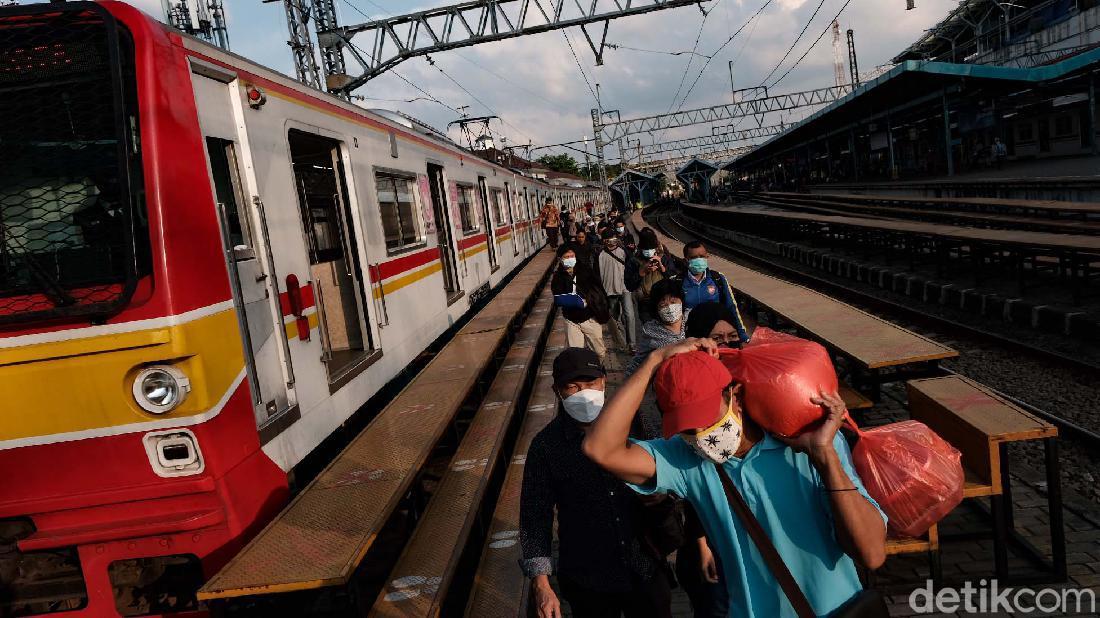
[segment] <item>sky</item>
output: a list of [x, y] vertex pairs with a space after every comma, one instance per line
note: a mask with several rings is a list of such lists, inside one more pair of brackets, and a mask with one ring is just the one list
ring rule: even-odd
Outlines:
[[[839, 18], [842, 33], [853, 28], [861, 73], [887, 62], [945, 16], [958, 0], [916, 0], [916, 10], [906, 10], [906, 0], [709, 0], [701, 4], [707, 15], [692, 5], [611, 21], [607, 41], [624, 47], [605, 50], [603, 66], [595, 66], [595, 58], [579, 29], [558, 30], [432, 54], [435, 68], [420, 56], [398, 64], [395, 71], [443, 104], [433, 101], [391, 73], [378, 76], [356, 92], [367, 98], [359, 105], [397, 109], [442, 130], [458, 116], [454, 110], [466, 105], [469, 116], [497, 115], [503, 120], [491, 122], [495, 135], [507, 137], [507, 144], [528, 143], [547, 145], [591, 137], [596, 83], [604, 110], [619, 110], [623, 119], [712, 106], [732, 102], [729, 61], [733, 60], [733, 84], [737, 89], [759, 86], [791, 46], [816, 9], [818, 13], [781, 68], [766, 83], [771, 84], [796, 62], [847, 2]], [[225, 0], [232, 51], [287, 74], [294, 74], [282, 2], [263, 3], [259, 0]], [[770, 93], [793, 92], [834, 85], [832, 36], [830, 31]], [[455, 2], [451, 0], [418, 1], [384, 0], [335, 0], [340, 24], [353, 24]], [[711, 134], [711, 126], [702, 125], [637, 136], [643, 144]], [[162, 0], [126, 0], [163, 20]], [[679, 55], [633, 50], [625, 47], [666, 52], [690, 52], [714, 56], [695, 83], [708, 58], [683, 53]], [[784, 122], [796, 121], [811, 111], [786, 114]], [[372, 41], [353, 39], [356, 45], [369, 49]], [[719, 48], [741, 27], [741, 31], [723, 48]], [[754, 120], [745, 120], [742, 128], [756, 125]], [[536, 151], [532, 156], [563, 150]], [[614, 159], [614, 147], [606, 154]]]

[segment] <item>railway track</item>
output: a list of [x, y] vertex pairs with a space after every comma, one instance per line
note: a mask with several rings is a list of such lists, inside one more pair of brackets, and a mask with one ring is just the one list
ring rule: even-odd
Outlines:
[[[665, 234], [682, 240], [686, 237], [698, 238], [728, 257], [766, 270], [792, 282], [809, 286], [816, 290], [866, 309], [911, 322], [916, 325], [955, 337], [968, 338], [980, 343], [1000, 348], [1035, 359], [1046, 366], [1052, 365], [1072, 371], [1087, 372], [1100, 376], [1100, 367], [1085, 360], [1029, 344], [1022, 341], [899, 303], [795, 268], [776, 263], [774, 256], [770, 259], [724, 241], [696, 228], [688, 230], [668, 207], [661, 207], [646, 214], [646, 220]], [[1100, 433], [1068, 418], [1058, 415], [997, 389], [999, 395], [1058, 427], [1062, 435], [1089, 449], [1100, 449]], [[944, 367], [944, 373], [957, 373]]]

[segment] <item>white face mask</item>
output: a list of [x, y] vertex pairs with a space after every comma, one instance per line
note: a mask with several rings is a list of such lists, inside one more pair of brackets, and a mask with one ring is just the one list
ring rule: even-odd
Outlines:
[[654, 249], [645, 249], [641, 251], [642, 256], [647, 259], [651, 258], [656, 254], [656, 250]]
[[743, 434], [742, 426], [731, 402], [726, 413], [713, 425], [692, 435], [688, 434], [680, 434], [682, 439], [689, 444], [696, 453], [702, 458], [721, 464], [733, 457], [740, 445]]
[[592, 389], [584, 389], [561, 400], [567, 414], [579, 423], [587, 424], [593, 422], [598, 416], [604, 404], [605, 391]]
[[562, 261], [562, 265], [566, 268], [573, 268], [576, 266], [577, 260], [576, 258], [564, 258], [560, 261]]
[[672, 324], [681, 318], [682, 314], [682, 304], [677, 303], [658, 308], [658, 315], [662, 321], [668, 324]]

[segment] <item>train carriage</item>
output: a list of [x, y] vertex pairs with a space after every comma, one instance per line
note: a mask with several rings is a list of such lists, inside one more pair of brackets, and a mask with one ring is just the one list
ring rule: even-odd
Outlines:
[[35, 5], [0, 9], [0, 367], [0, 477], [0, 614], [139, 615], [194, 611], [194, 590], [286, 503], [289, 473], [309, 453], [545, 242], [536, 218], [544, 197], [607, 209], [605, 197], [592, 187], [555, 187], [482, 160], [425, 126], [398, 114], [369, 112], [166, 27], [126, 4], [109, 2]]

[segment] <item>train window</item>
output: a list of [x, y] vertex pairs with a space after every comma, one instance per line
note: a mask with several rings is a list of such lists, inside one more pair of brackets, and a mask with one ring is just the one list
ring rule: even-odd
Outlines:
[[391, 252], [399, 251], [408, 247], [422, 244], [423, 240], [415, 197], [415, 178], [399, 176], [386, 173], [376, 173], [376, 189], [387, 250]]
[[224, 216], [230, 243], [234, 256], [238, 259], [248, 259], [254, 257], [252, 242], [251, 226], [245, 201], [233, 142], [213, 137], [207, 137], [206, 141], [216, 201], [224, 210]]
[[470, 233], [478, 230], [478, 224], [476, 212], [474, 189], [473, 185], [462, 185], [457, 185], [458, 201], [461, 228], [464, 233]]
[[508, 219], [505, 213], [504, 205], [505, 203], [504, 198], [500, 189], [490, 188], [490, 203], [495, 223], [495, 225], [503, 225], [507, 223]]
[[137, 288], [137, 281], [151, 272], [151, 249], [143, 178], [133, 43], [128, 31], [102, 11], [78, 7], [24, 18], [13, 15], [0, 32], [0, 57], [4, 63], [0, 104], [0, 222], [0, 324], [67, 316], [88, 316], [97, 322], [124, 309]]

